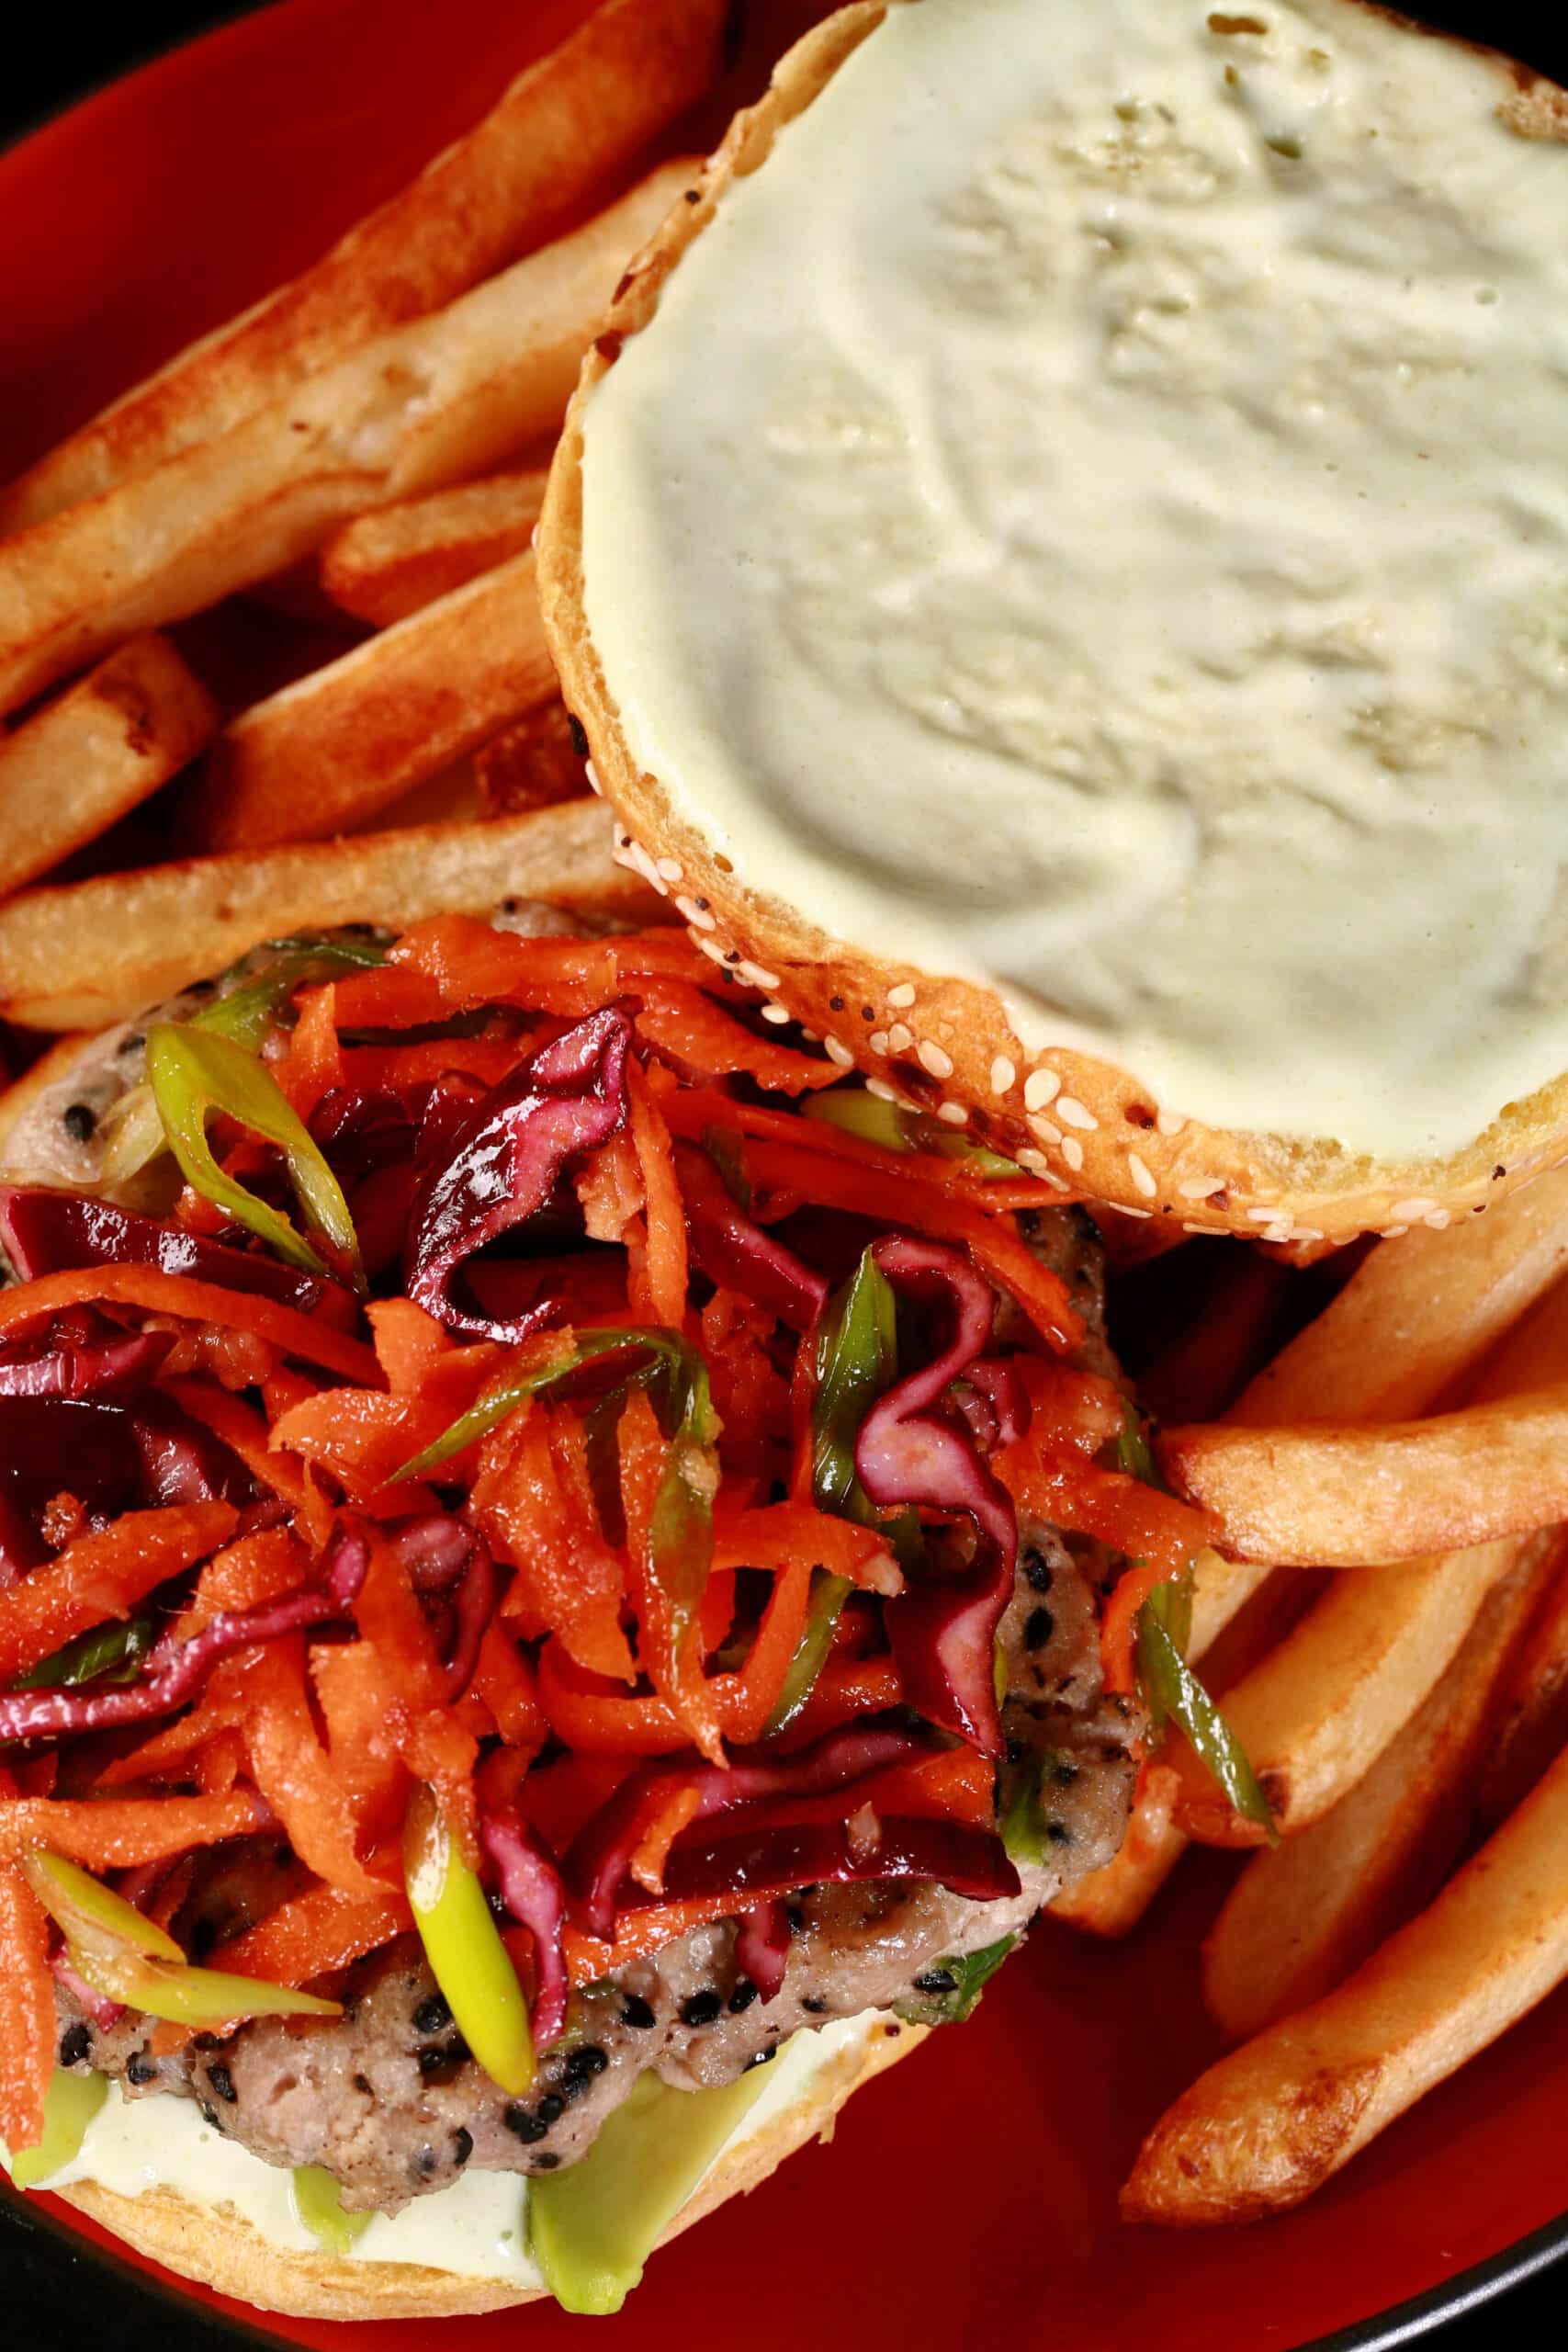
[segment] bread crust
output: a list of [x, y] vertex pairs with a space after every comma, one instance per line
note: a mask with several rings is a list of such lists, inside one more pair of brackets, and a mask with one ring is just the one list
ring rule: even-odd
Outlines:
[[[338, 2320], [430, 2319], [483, 2313], [541, 2299], [542, 2290], [466, 2278], [417, 2264], [347, 2260], [326, 2250], [297, 2251], [276, 2245], [231, 2208], [198, 2206], [166, 2188], [130, 2197], [85, 2180], [54, 2193], [168, 2271], [259, 2308], [297, 2316]], [[830, 2138], [839, 2111], [856, 2090], [911, 2052], [930, 2030], [877, 2017], [820, 2070], [764, 2132], [728, 2153], [668, 2227], [659, 2243], [664, 2245], [729, 2199], [758, 2188], [784, 2159], [811, 2140]]]
[[[1383, 1161], [1333, 1143], [1216, 1128], [1164, 1111], [1132, 1076], [1104, 1059], [1066, 1049], [1032, 1054], [1022, 1046], [995, 990], [866, 956], [829, 936], [803, 910], [739, 880], [675, 810], [667, 786], [632, 759], [584, 613], [581, 469], [585, 405], [626, 342], [654, 319], [663, 285], [737, 181], [762, 166], [779, 135], [894, 9], [920, 0], [854, 0], [788, 51], [761, 102], [739, 116], [694, 188], [628, 267], [601, 335], [587, 355], [553, 466], [536, 541], [542, 610], [567, 701], [589, 735], [595, 783], [618, 812], [617, 855], [672, 900], [700, 944], [906, 1102], [963, 1123], [967, 1132], [1068, 1191], [1140, 1216], [1177, 1216], [1194, 1231], [1231, 1231], [1280, 1244], [1312, 1245], [1448, 1223], [1568, 1156], [1568, 1074], [1506, 1108], [1474, 1141], [1447, 1158]], [[1568, 141], [1568, 96], [1500, 53], [1462, 42], [1495, 71], [1498, 118], [1519, 137]], [[1379, 7], [1373, 10], [1416, 38], [1449, 38]]]

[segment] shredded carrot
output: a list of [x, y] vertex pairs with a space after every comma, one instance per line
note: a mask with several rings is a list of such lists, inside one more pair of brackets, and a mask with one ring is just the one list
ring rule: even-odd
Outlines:
[[242, 1792], [223, 1797], [94, 1800], [22, 1799], [0, 1805], [0, 1855], [41, 1845], [92, 1870], [127, 1867], [175, 1856], [194, 1846], [211, 1844], [250, 1833], [257, 1827], [257, 1809], [251, 1795]]
[[57, 2029], [54, 1988], [48, 1966], [49, 1922], [18, 1866], [0, 1858], [0, 1949], [5, 1963], [0, 1969], [0, 2137], [13, 2153], [37, 2145], [43, 2134], [45, 2098], [54, 2061]]
[[1137, 1615], [1144, 1601], [1157, 1586], [1169, 1580], [1170, 1569], [1160, 1560], [1146, 1558], [1130, 1562], [1106, 1602], [1101, 1623], [1100, 1650], [1105, 1687], [1113, 1693], [1129, 1694], [1136, 1688], [1135, 1645]]
[[1096, 1536], [1128, 1557], [1150, 1559], [1159, 1565], [1154, 1582], [1179, 1573], [1192, 1555], [1209, 1542], [1213, 1529], [1206, 1514], [1125, 1473], [1104, 1469], [1073, 1456], [1050, 1455], [1036, 1449], [1032, 1433], [992, 1456], [992, 1466], [1021, 1510], [1046, 1521]]
[[637, 1318], [682, 1329], [685, 1319], [689, 1277], [684, 1211], [675, 1171], [669, 1128], [635, 1061], [627, 1061], [626, 1075], [631, 1134], [641, 1176], [645, 1204], [645, 1244], [640, 1266], [634, 1250], [628, 1288]]
[[666, 1699], [701, 1752], [713, 1763], [723, 1761], [722, 1727], [703, 1668], [699, 1623], [694, 1611], [684, 1628], [676, 1620], [655, 1554], [658, 1507], [672, 1452], [660, 1430], [653, 1405], [640, 1387], [628, 1397], [620, 1415], [618, 1430], [622, 1498], [632, 1572], [632, 1597], [638, 1623], [637, 1658], [654, 1687]]
[[671, 1847], [682, 1830], [694, 1819], [700, 1805], [699, 1792], [688, 1783], [663, 1798], [648, 1820], [629, 1864], [630, 1874], [637, 1883], [653, 1894], [662, 1894], [664, 1871]]
[[296, 1987], [346, 1966], [412, 1927], [412, 1914], [400, 1885], [377, 1883], [371, 1894], [351, 1894], [330, 1884], [318, 1885], [283, 1904], [257, 1925], [213, 1953], [212, 1966]]
[[696, 1141], [710, 1125], [730, 1126], [744, 1136], [774, 1140], [821, 1156], [880, 1172], [897, 1188], [912, 1182], [949, 1192], [992, 1214], [1063, 1207], [1066, 1196], [1054, 1185], [1035, 1178], [1000, 1179], [976, 1172], [974, 1161], [916, 1149], [898, 1152], [829, 1123], [735, 1100], [716, 1091], [692, 1088], [677, 1095], [670, 1119], [673, 1130]]
[[632, 1683], [637, 1671], [620, 1620], [626, 1601], [626, 1574], [620, 1558], [602, 1532], [586, 1463], [585, 1433], [576, 1414], [535, 1406], [495, 1430], [480, 1448], [480, 1467], [469, 1495], [474, 1519], [498, 1559], [510, 1563], [516, 1571], [502, 1610], [533, 1637], [554, 1628], [571, 1656], [592, 1671]]
[[112, 1301], [194, 1322], [246, 1331], [280, 1350], [374, 1387], [380, 1385], [378, 1368], [371, 1350], [322, 1321], [254, 1293], [241, 1293], [183, 1274], [176, 1276], [140, 1264], [101, 1264], [42, 1276], [0, 1292], [0, 1332], [40, 1322], [67, 1306]]
[[273, 1075], [299, 1116], [307, 1123], [324, 1095], [345, 1083], [344, 1058], [338, 1036], [335, 986], [332, 982], [299, 991], [296, 999], [298, 1017], [285, 1053], [273, 1064]]
[[303, 1637], [293, 1635], [266, 1644], [244, 1662], [240, 1678], [244, 1732], [256, 1786], [278, 1815], [297, 1858], [339, 1889], [368, 1894], [376, 1892], [355, 1851], [355, 1824], [349, 1798], [317, 1736], [310, 1705]]
[[836, 1083], [843, 1073], [827, 1057], [807, 1055], [756, 1035], [694, 987], [657, 981], [644, 989], [637, 1016], [637, 1030], [645, 1041], [702, 1080], [744, 1071], [766, 1090], [794, 1096]]
[[586, 1235], [592, 1239], [615, 1244], [622, 1244], [633, 1221], [643, 1214], [646, 1204], [642, 1176], [633, 1138], [623, 1129], [590, 1156], [575, 1179], [575, 1191], [583, 1212]]
[[272, 1437], [265, 1418], [237, 1396], [194, 1379], [167, 1380], [162, 1385], [187, 1415], [213, 1433], [243, 1462], [254, 1478], [295, 1509], [306, 1509], [310, 1498], [309, 1482], [299, 1463], [289, 1460]]
[[0, 1679], [14, 1680], [76, 1635], [114, 1618], [124, 1618], [154, 1587], [209, 1555], [232, 1533], [238, 1513], [227, 1503], [210, 1502], [128, 1513], [106, 1529], [80, 1536], [51, 1563], [37, 1568], [0, 1596]]

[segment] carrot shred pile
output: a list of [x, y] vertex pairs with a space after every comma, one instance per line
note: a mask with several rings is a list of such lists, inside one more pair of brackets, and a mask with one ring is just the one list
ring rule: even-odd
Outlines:
[[[716, 1765], [769, 1736], [826, 1577], [850, 1595], [816, 1678], [776, 1734], [780, 1755], [904, 1701], [880, 1610], [905, 1582], [886, 1526], [818, 1506], [812, 1473], [813, 1340], [704, 1254], [682, 1190], [682, 1152], [709, 1151], [754, 1239], [807, 1250], [821, 1227], [823, 1296], [890, 1227], [960, 1251], [1010, 1305], [1009, 1339], [1031, 1403], [1030, 1430], [991, 1458], [1020, 1510], [1096, 1537], [1141, 1562], [1111, 1600], [1105, 1649], [1111, 1681], [1127, 1688], [1131, 1618], [1150, 1580], [1174, 1572], [1203, 1534], [1198, 1514], [1103, 1464], [1121, 1414], [1115, 1389], [1066, 1363], [1083, 1331], [1063, 1281], [1031, 1250], [1020, 1216], [1061, 1206], [1058, 1188], [920, 1151], [894, 1153], [798, 1110], [843, 1074], [834, 1064], [760, 1029], [717, 968], [678, 934], [525, 939], [448, 916], [405, 934], [380, 967], [296, 986], [264, 1051], [266, 1068], [333, 1168], [356, 1221], [370, 1297], [334, 1285], [316, 1308], [151, 1262], [70, 1265], [0, 1291], [0, 1356], [46, 1349], [73, 1316], [114, 1337], [160, 1332], [169, 1351], [141, 1389], [103, 1404], [143, 1430], [140, 1487], [104, 1508], [63, 1490], [35, 1515], [39, 1558], [10, 1569], [0, 1483], [0, 1689], [10, 1690], [73, 1642], [144, 1623], [154, 1662], [69, 1687], [95, 1694], [138, 1686], [183, 1644], [219, 1641], [209, 1669], [167, 1713], [103, 1735], [92, 1722], [15, 1749], [0, 1778], [0, 2134], [15, 2148], [37, 2139], [56, 2034], [50, 1928], [15, 1859], [39, 1844], [101, 1872], [170, 1863], [161, 1899], [175, 1919], [209, 1849], [282, 1834], [299, 1871], [264, 1917], [215, 1955], [215, 1965], [298, 1986], [328, 1977], [409, 1930], [399, 1837], [412, 1789], [427, 1782], [476, 1866], [482, 1808], [511, 1804], [557, 1849], [629, 1774], [661, 1756]], [[528, 1232], [486, 1242], [446, 1280], [459, 1315], [407, 1295], [401, 1253], [437, 1172], [482, 1112], [604, 1014], [626, 1023], [625, 1116], [613, 1134], [551, 1173]], [[877, 1775], [863, 1793], [890, 1811], [988, 1826], [998, 1811], [993, 1766], [956, 1745]], [[570, 1924], [567, 1955], [577, 1984], [727, 1911], [708, 1898], [627, 1913], [612, 1947]], [[698, 1807], [692, 1784], [676, 1784], [645, 1822], [631, 1872], [653, 1896]], [[278, 1154], [221, 1119], [211, 1131], [221, 1164], [254, 1188], [279, 1184]], [[174, 1202], [169, 1228], [245, 1250], [246, 1232], [192, 1193]], [[333, 1545], [363, 1545], [363, 1577], [342, 1606], [323, 1597]], [[235, 1620], [290, 1608], [305, 1593], [303, 1616], [222, 1651]], [[838, 1818], [830, 1795], [801, 1818]]]

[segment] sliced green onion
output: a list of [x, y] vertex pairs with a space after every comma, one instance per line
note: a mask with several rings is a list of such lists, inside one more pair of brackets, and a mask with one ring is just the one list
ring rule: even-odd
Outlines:
[[1266, 1799], [1241, 1745], [1209, 1694], [1189, 1667], [1159, 1612], [1145, 1600], [1138, 1613], [1136, 1652], [1139, 1682], [1150, 1702], [1180, 1727], [1192, 1749], [1238, 1815], [1265, 1829], [1269, 1844], [1279, 1843], [1279, 1835]]
[[685, 1341], [664, 1327], [602, 1327], [583, 1332], [569, 1351], [490, 1391], [425, 1449], [394, 1473], [392, 1483], [424, 1476], [493, 1429], [524, 1404], [599, 1358], [633, 1350], [653, 1356], [660, 1369], [666, 1403], [666, 1431], [671, 1435], [682, 1424], [699, 1377], [706, 1393], [706, 1374], [701, 1359]]
[[26, 2190], [40, 2185], [77, 2158], [88, 2126], [103, 2104], [108, 2089], [107, 2077], [98, 2074], [80, 2075], [69, 2069], [55, 2067], [46, 2094], [42, 2136], [35, 2145], [13, 2153], [8, 2168], [15, 2187]]
[[[872, 1526], [878, 1519], [854, 1471], [854, 1447], [866, 1413], [897, 1376], [897, 1296], [867, 1248], [852, 1276], [829, 1302], [818, 1329], [812, 1411], [812, 1487], [818, 1509]], [[783, 1730], [804, 1707], [831, 1651], [838, 1619], [853, 1588], [849, 1579], [818, 1567], [812, 1575], [805, 1627], [763, 1732], [765, 1737]], [[862, 1099], [879, 1111], [889, 1107], [866, 1095]]]
[[73, 1687], [103, 1679], [118, 1683], [134, 1680], [141, 1661], [154, 1643], [154, 1626], [151, 1618], [141, 1616], [100, 1626], [75, 1638], [17, 1679], [12, 1687], [17, 1690]]
[[64, 1933], [72, 1967], [94, 1991], [159, 2018], [201, 2028], [220, 2026], [233, 2018], [267, 2015], [342, 2015], [342, 2004], [268, 1982], [188, 1965], [179, 1944], [152, 1919], [72, 1861], [39, 1848], [22, 1854], [22, 1868], [36, 1896]]
[[1022, 1173], [1017, 1163], [974, 1141], [941, 1121], [860, 1089], [844, 1087], [811, 1096], [803, 1106], [806, 1117], [831, 1125], [890, 1151], [901, 1153], [918, 1150], [968, 1162], [976, 1171], [989, 1178], [1013, 1178]]
[[535, 2075], [535, 2052], [525, 1997], [479, 1878], [457, 1849], [432, 1790], [416, 1788], [406, 1817], [403, 1849], [405, 1883], [424, 1952], [458, 2029], [477, 2060], [501, 2089], [514, 2097], [528, 2089]]
[[943, 1958], [935, 1963], [935, 1969], [953, 1979], [953, 1989], [895, 2004], [897, 2014], [910, 2023], [936, 2025], [966, 2021], [977, 2005], [986, 1985], [1015, 1947], [1017, 1936], [1010, 1934], [974, 1952]]
[[707, 1585], [713, 1549], [713, 1504], [719, 1476], [716, 1451], [719, 1424], [712, 1405], [706, 1365], [694, 1353], [684, 1374], [687, 1384], [651, 1510], [649, 1530], [649, 1566], [666, 1602], [670, 1656], [667, 1663], [672, 1679]]
[[324, 1275], [332, 1271], [289, 1219], [223, 1172], [214, 1156], [205, 1129], [209, 1114], [218, 1112], [275, 1144], [283, 1152], [293, 1186], [311, 1229], [327, 1239], [350, 1264], [363, 1287], [355, 1233], [341, 1188], [321, 1151], [260, 1059], [225, 1037], [172, 1023], [158, 1023], [147, 1033], [148, 1074], [167, 1139], [186, 1179], [194, 1188], [255, 1234], [288, 1262]]
[[292, 2197], [298, 2219], [329, 2252], [346, 2257], [376, 2215], [368, 2211], [348, 2211], [343, 2207], [338, 2182], [331, 2172], [321, 2166], [294, 2167], [291, 2177]]
[[728, 1190], [739, 1207], [749, 1216], [752, 1204], [752, 1191], [745, 1173], [743, 1140], [738, 1129], [710, 1123], [702, 1130], [702, 1146], [719, 1170]]

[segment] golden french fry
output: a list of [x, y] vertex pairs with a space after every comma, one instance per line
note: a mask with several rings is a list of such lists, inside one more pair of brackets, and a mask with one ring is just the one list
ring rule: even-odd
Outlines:
[[0, 497], [0, 531], [19, 531], [232, 427], [286, 393], [300, 378], [331, 366], [376, 336], [441, 308], [503, 266], [557, 235], [613, 183], [661, 129], [706, 89], [718, 69], [728, 0], [608, 0], [573, 37], [517, 76], [488, 115], [386, 204], [349, 231], [314, 267], [182, 353], [39, 461]]
[[476, 752], [473, 763], [481, 806], [487, 814], [504, 815], [575, 797], [589, 790], [584, 750], [564, 705], [557, 698], [543, 704]]
[[611, 816], [596, 800], [469, 825], [437, 824], [266, 852], [194, 860], [23, 894], [0, 910], [0, 1016], [33, 1029], [97, 1028], [128, 1017], [226, 967], [259, 941], [308, 929], [361, 922], [398, 928], [448, 911], [485, 912], [509, 899], [542, 899], [588, 915], [657, 920], [662, 906], [646, 886], [613, 862]]
[[1433, 1893], [1463, 1848], [1478, 1768], [1505, 1671], [1562, 1546], [1556, 1532], [1532, 1540], [1520, 1564], [1491, 1590], [1463, 1643], [1420, 1707], [1359, 1783], [1318, 1823], [1271, 1850], [1257, 1853], [1236, 1881], [1203, 1943], [1203, 1998], [1214, 2020], [1237, 2040], [1250, 2035], [1328, 1993]]
[[221, 724], [218, 706], [166, 639], [150, 633], [130, 640], [8, 736], [0, 736], [0, 897], [41, 874], [85, 842], [93, 840], [196, 757]]
[[[1337, 1577], [1297, 1627], [1261, 1664], [1223, 1694], [1224, 1718], [1243, 1746], [1280, 1831], [1288, 1838], [1327, 1814], [1381, 1755], [1446, 1672], [1491, 1588], [1517, 1564], [1524, 1538], [1506, 1538], [1493, 1544], [1403, 1563], [1371, 1577]], [[1218, 1786], [1193, 1763], [1186, 1771], [1178, 1823], [1188, 1835], [1208, 1844], [1248, 1846], [1261, 1842], [1262, 1830], [1233, 1813]]]
[[[1334, 1412], [1376, 1420], [1420, 1411], [1485, 1359], [1500, 1340], [1551, 1288], [1568, 1263], [1568, 1172], [1551, 1170], [1498, 1202], [1487, 1214], [1442, 1233], [1423, 1232], [1376, 1245], [1327, 1308], [1252, 1381], [1227, 1417], [1235, 1423], [1256, 1425]], [[1189, 1843], [1168, 1810], [1164, 1821], [1151, 1821], [1134, 1850], [1124, 1849], [1110, 1866], [1078, 1882], [1053, 1911], [1096, 1932], [1124, 1934], [1143, 1917]], [[1275, 1571], [1204, 1551], [1198, 1558], [1190, 1654], [1197, 1663]], [[1538, 1379], [1551, 1344], [1549, 1308], [1517, 1335], [1519, 1368]]]
[[197, 808], [196, 845], [217, 853], [316, 839], [357, 825], [446, 767], [556, 691], [556, 676], [540, 618], [532, 551], [499, 566], [241, 715], [215, 745]]
[[1190, 2227], [1255, 2220], [1298, 2204], [1420, 2098], [1537, 2004], [1568, 1972], [1568, 1758], [1565, 1752], [1506, 1822], [1419, 1917], [1388, 1940], [1347, 1982], [1305, 2010], [1277, 2023], [1205, 2073], [1164, 2115], [1145, 2140], [1121, 2201], [1126, 2219]]
[[1253, 1431], [1220, 1424], [1166, 1431], [1157, 1445], [1161, 1464], [1175, 1489], [1215, 1516], [1224, 1552], [1241, 1559], [1288, 1566], [1350, 1566], [1407, 1560], [1418, 1555], [1486, 1542], [1568, 1516], [1568, 1387], [1567, 1384], [1422, 1420], [1374, 1427], [1338, 1423]]
[[387, 334], [268, 404], [214, 440], [194, 446], [0, 545], [0, 709], [9, 709], [134, 631], [181, 618], [286, 569], [353, 515], [478, 473], [559, 422], [582, 353], [624, 266], [689, 183], [692, 164], [667, 164], [572, 235], [538, 252], [442, 311]]
[[1555, 1562], [1556, 1572], [1510, 1666], [1499, 1699], [1488, 1745], [1479, 1770], [1475, 1809], [1483, 1827], [1490, 1833], [1513, 1810], [1568, 1741], [1568, 1560]]
[[545, 469], [502, 473], [378, 510], [345, 526], [324, 545], [318, 559], [321, 586], [334, 606], [380, 628], [395, 624], [529, 547], [544, 496]]

